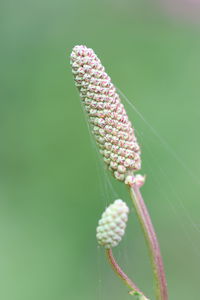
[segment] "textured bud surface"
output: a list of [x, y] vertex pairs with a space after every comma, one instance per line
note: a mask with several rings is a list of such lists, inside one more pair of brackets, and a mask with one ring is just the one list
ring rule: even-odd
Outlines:
[[143, 176], [139, 174], [135, 175], [137, 176], [129, 175], [127, 176], [125, 180], [125, 184], [130, 185], [128, 186], [133, 186], [135, 183], [139, 188], [143, 186], [145, 182], [145, 176]]
[[126, 224], [128, 217], [129, 209], [125, 202], [123, 202], [123, 201], [119, 199], [114, 201], [114, 203], [107, 207], [100, 219], [98, 224], [96, 238], [97, 236], [98, 243], [106, 248], [109, 248], [117, 246], [121, 240], [121, 239], [125, 232]]
[[104, 160], [108, 167], [112, 172], [117, 180], [124, 181], [130, 170], [131, 171], [136, 171], [141, 168], [140, 149], [135, 136], [133, 128], [114, 86], [111, 81], [110, 77], [106, 74], [103, 66], [93, 50], [84, 46], [75, 46], [71, 54], [71, 64], [76, 86], [77, 86], [86, 111], [89, 117], [90, 124], [97, 143], [104, 158]]

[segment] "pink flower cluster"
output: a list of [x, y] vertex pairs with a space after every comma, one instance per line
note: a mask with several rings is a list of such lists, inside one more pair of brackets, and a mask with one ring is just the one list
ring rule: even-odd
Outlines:
[[140, 148], [135, 137], [134, 130], [129, 120], [123, 105], [120, 100], [115, 88], [100, 61], [92, 49], [88, 48], [85, 46], [75, 46], [71, 54], [71, 61], [72, 71], [75, 79], [75, 83], [79, 90], [81, 98], [89, 118], [92, 130], [105, 162], [110, 170], [111, 170], [116, 179], [123, 181], [125, 180], [130, 171], [138, 171], [141, 167]]

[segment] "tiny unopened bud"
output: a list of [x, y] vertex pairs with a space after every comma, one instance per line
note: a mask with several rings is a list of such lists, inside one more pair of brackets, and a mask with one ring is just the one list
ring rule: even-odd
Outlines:
[[129, 175], [127, 176], [125, 180], [125, 184], [130, 185], [128, 186], [133, 186], [134, 184], [138, 186], [139, 188], [142, 187], [145, 182], [146, 177], [139, 174], [135, 175], [137, 176]]
[[139, 292], [135, 291], [130, 291], [129, 294], [134, 296], [137, 297], [136, 300], [149, 300], [145, 295]]
[[143, 186], [145, 182], [146, 178], [146, 176], [142, 176], [141, 174], [136, 174], [135, 178], [136, 184], [139, 188]]
[[[73, 48], [71, 55], [71, 64], [76, 86], [79, 90], [82, 101], [88, 116], [88, 118], [91, 128], [101, 152], [105, 159], [104, 160], [109, 169], [117, 180], [124, 181], [130, 172], [131, 171], [138, 171], [141, 167], [140, 148], [135, 137], [134, 130], [128, 117], [124, 107], [115, 88], [101, 63], [101, 62], [92, 49], [91, 49], [81, 45]], [[109, 150], [111, 153], [105, 152], [101, 150]]]
[[96, 235], [98, 243], [106, 248], [111, 248], [117, 246], [121, 240], [125, 232], [126, 224], [128, 217], [129, 209], [125, 202], [119, 199], [114, 201], [114, 203], [108, 206], [102, 215], [101, 218], [98, 223], [99, 224], [96, 231]]

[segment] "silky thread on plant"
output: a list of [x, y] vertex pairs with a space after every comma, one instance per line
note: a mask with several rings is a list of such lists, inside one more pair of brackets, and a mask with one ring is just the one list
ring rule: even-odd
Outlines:
[[89, 117], [89, 121], [95, 138], [105, 162], [108, 166], [115, 178], [121, 181], [125, 181], [130, 171], [138, 171], [141, 167], [140, 148], [137, 142], [132, 125], [128, 118], [127, 114], [116, 90], [99, 59], [96, 55], [93, 50], [82, 45], [73, 47], [71, 55], [71, 64], [76, 86], [79, 89], [80, 95], [86, 111]]

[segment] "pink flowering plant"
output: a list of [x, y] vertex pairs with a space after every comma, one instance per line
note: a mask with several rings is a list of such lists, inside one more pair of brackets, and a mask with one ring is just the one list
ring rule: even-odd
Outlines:
[[[73, 48], [71, 55], [71, 66], [77, 88], [78, 88], [83, 105], [88, 116], [89, 123], [100, 152], [107, 167], [116, 179], [124, 183], [128, 188], [135, 210], [137, 216], [141, 225], [149, 251], [155, 282], [155, 292], [157, 300], [168, 300], [167, 286], [163, 264], [158, 241], [146, 206], [141, 194], [140, 189], [144, 183], [145, 179], [142, 175], [134, 173], [141, 169], [141, 153], [133, 127], [128, 117], [125, 109], [116, 90], [99, 59], [92, 49], [86, 47], [81, 45]], [[129, 209], [125, 202], [119, 199], [108, 206], [102, 215], [98, 224], [96, 237], [99, 244], [105, 248], [107, 258], [115, 272], [130, 289], [129, 294], [135, 296], [139, 300], [149, 300], [132, 280], [126, 275], [117, 263], [113, 255], [112, 248], [117, 246], [121, 240], [125, 232], [126, 224], [128, 217]]]

